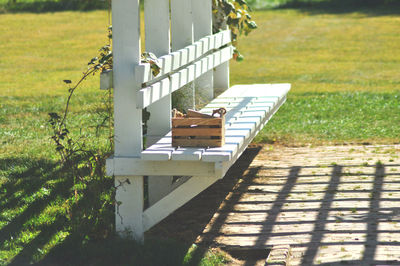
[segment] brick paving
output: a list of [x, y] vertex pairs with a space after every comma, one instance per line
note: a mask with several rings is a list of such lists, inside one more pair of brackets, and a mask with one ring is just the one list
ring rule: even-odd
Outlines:
[[[264, 146], [231, 191], [230, 191], [195, 242], [227, 249], [231, 248], [262, 249], [280, 245], [291, 245], [290, 265], [400, 265], [400, 145], [386, 145], [368, 146], [357, 146], [282, 147], [274, 146]], [[253, 262], [237, 261], [238, 265], [254, 265]]]

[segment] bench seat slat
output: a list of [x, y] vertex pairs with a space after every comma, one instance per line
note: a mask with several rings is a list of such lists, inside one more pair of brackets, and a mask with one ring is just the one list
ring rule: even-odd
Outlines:
[[225, 129], [225, 146], [214, 148], [175, 148], [171, 146], [171, 132], [161, 139], [158, 142], [142, 152], [142, 159], [158, 161], [165, 160], [190, 161], [219, 162], [227, 162], [238, 156], [237, 153], [243, 151], [243, 146], [247, 146], [255, 135], [269, 119], [269, 118], [278, 107], [277, 105], [282, 103], [290, 87], [288, 84], [276, 84], [272, 85], [241, 85], [233, 86], [202, 109], [201, 112], [211, 114], [213, 109], [219, 108], [223, 107], [227, 109]]
[[238, 144], [225, 144], [224, 146], [216, 148], [210, 148], [205, 151], [202, 155], [202, 161], [208, 162], [225, 161], [229, 161], [238, 150], [239, 146]]
[[206, 149], [192, 148], [177, 148], [176, 150], [172, 152], [172, 156], [171, 158], [172, 160], [191, 161], [201, 160], [202, 154], [205, 150]]

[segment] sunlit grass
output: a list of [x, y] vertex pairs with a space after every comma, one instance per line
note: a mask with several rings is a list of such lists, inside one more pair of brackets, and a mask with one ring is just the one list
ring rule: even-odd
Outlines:
[[400, 24], [399, 16], [368, 16], [361, 13], [339, 14], [323, 14], [311, 15], [293, 10], [277, 10], [254, 12], [254, 18], [260, 28], [247, 38], [241, 38], [239, 47], [246, 56], [246, 60], [239, 64], [232, 64], [232, 72], [231, 79], [233, 84], [242, 83], [270, 83], [289, 82], [293, 84], [292, 93], [303, 92], [369, 91], [378, 92], [400, 90], [400, 76], [398, 70], [400, 63], [400, 53], [398, 53], [398, 43], [400, 43], [400, 36], [395, 30]]

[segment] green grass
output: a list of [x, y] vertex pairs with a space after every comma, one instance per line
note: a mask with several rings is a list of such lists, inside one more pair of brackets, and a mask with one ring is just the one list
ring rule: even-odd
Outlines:
[[335, 143], [352, 144], [365, 143], [399, 143], [400, 129], [398, 126], [400, 123], [400, 91], [394, 92], [383, 92], [379, 93], [365, 92], [330, 92], [325, 93], [311, 92], [293, 93], [272, 120], [258, 135], [254, 141], [263, 143], [302, 144], [307, 143], [320, 144]]
[[[191, 244], [173, 240], [151, 239], [141, 248], [134, 243], [113, 237], [112, 177], [101, 180], [94, 179], [85, 185], [72, 183], [70, 173], [58, 165], [47, 122], [49, 112], [62, 110], [68, 89], [61, 80], [68, 79], [77, 81], [89, 60], [106, 41], [108, 18], [107, 11], [30, 14], [1, 14], [2, 28], [0, 35], [0, 154], [0, 264], [40, 262], [49, 265], [59, 264], [70, 265], [94, 263], [109, 265], [111, 260], [140, 265], [144, 261], [150, 265], [166, 265], [193, 264], [216, 265], [224, 263], [224, 258], [217, 254], [193, 248]], [[239, 48], [247, 59], [241, 63], [232, 63], [231, 84], [291, 82], [293, 86], [287, 102], [257, 138], [258, 142], [278, 142], [286, 144], [329, 143], [397, 143], [400, 130], [400, 77], [398, 73], [400, 58], [397, 48], [400, 41], [398, 30], [398, 15], [374, 15], [374, 9], [342, 13], [327, 9], [310, 12], [304, 10], [285, 9], [254, 12], [259, 29], [240, 41]], [[73, 119], [68, 122], [77, 127], [73, 134], [78, 134], [81, 128], [92, 139], [91, 146], [95, 149], [103, 148], [106, 132], [101, 133], [102, 138], [97, 139], [89, 126], [97, 123], [95, 113], [104, 97], [104, 92], [98, 90], [98, 76], [88, 81], [72, 102]]]
[[244, 62], [231, 64], [232, 68], [231, 80], [232, 84], [255, 83], [292, 83], [292, 89], [286, 103], [256, 139], [259, 142], [273, 142], [277, 140], [284, 143], [361, 143], [365, 142], [380, 143], [389, 143], [398, 142], [400, 129], [399, 116], [399, 104], [400, 76], [397, 71], [400, 64], [400, 55], [396, 52], [400, 37], [394, 30], [399, 17], [394, 15], [380, 16], [366, 15], [364, 11], [342, 14], [323, 13], [319, 14], [311, 14], [290, 9], [254, 12], [254, 17], [260, 28], [247, 38], [240, 39], [239, 47], [246, 58]]

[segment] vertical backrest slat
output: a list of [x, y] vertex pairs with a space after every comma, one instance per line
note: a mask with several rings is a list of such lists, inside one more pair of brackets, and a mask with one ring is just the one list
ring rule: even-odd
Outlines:
[[[146, 0], [144, 3], [145, 31], [145, 43], [146, 51], [154, 53], [158, 57], [165, 55], [170, 53], [170, 11], [169, 0]], [[151, 115], [147, 123], [147, 135], [148, 135], [146, 143], [147, 146], [154, 144], [162, 136], [169, 132], [171, 128], [171, 96], [167, 95], [155, 103], [149, 106], [148, 109]]]
[[[212, 34], [212, 0], [192, 0], [193, 19], [194, 33], [194, 40], [197, 41], [204, 37]], [[196, 80], [195, 85], [197, 96], [201, 98], [196, 101], [196, 103], [200, 103], [200, 101], [205, 101], [207, 102], [212, 100], [214, 96], [213, 83], [213, 72], [209, 71]]]
[[139, 0], [119, 0], [112, 2], [113, 40], [114, 62], [113, 66], [114, 94], [115, 143], [115, 156], [125, 156], [130, 157], [135, 156], [139, 157], [142, 150], [142, 110], [136, 108], [136, 102], [137, 92], [142, 86], [136, 81], [133, 71], [135, 65], [139, 64], [140, 60], [140, 17]]
[[[229, 61], [227, 61], [214, 69], [214, 78], [213, 80], [214, 84], [214, 88], [217, 88], [225, 90], [229, 88], [229, 78], [230, 80], [229, 73]], [[228, 29], [227, 25], [226, 27], [225, 25], [226, 29]], [[229, 39], [229, 36], [226, 37]], [[220, 40], [223, 41], [223, 40], [224, 39]]]
[[[176, 51], [185, 47], [193, 43], [193, 25], [192, 4], [192, 0], [171, 0], [171, 37], [172, 51]], [[194, 87], [191, 83], [190, 85], [188, 85], [180, 91], [184, 96], [185, 101], [181, 104], [186, 108], [194, 108], [195, 104], [195, 98]]]

